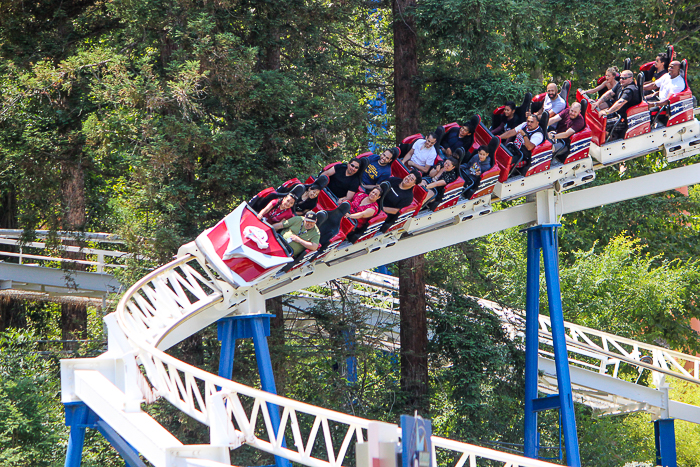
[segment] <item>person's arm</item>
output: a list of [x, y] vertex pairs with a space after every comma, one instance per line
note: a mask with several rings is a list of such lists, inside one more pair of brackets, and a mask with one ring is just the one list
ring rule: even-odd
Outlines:
[[310, 241], [304, 240], [298, 236], [294, 234], [290, 236], [290, 240], [291, 240], [303, 246], [307, 249], [312, 251], [316, 251], [318, 249], [319, 245], [320, 244], [316, 243]]
[[444, 180], [440, 179], [424, 186], [428, 189], [442, 186], [446, 186], [446, 182]]
[[562, 118], [560, 114], [556, 114], [556, 115], [550, 117], [549, 121], [548, 122], [548, 126], [554, 125], [562, 120]]
[[504, 141], [507, 139], [516, 135], [516, 130], [514, 129], [510, 129], [501, 135], [501, 140]]
[[264, 208], [258, 213], [257, 217], [260, 221], [270, 210], [272, 210], [275, 204], [278, 200], [273, 200], [268, 203], [266, 207]]
[[355, 195], [356, 193], [356, 191], [348, 191], [346, 195], [346, 196], [343, 197], [338, 199], [338, 205], [344, 201], [346, 201], [350, 202]]
[[321, 173], [323, 174], [320, 175], [325, 175], [329, 178], [334, 175], [335, 175], [335, 165], [333, 165], [333, 166]]
[[402, 162], [403, 162], [405, 166], [411, 158], [414, 153], [414, 149], [412, 147], [403, 159]]
[[[271, 226], [274, 230], [278, 231], [288, 226], [287, 220], [285, 220], [272, 224]], [[284, 224], [287, 223], [287, 225]]]
[[584, 94], [586, 94], [598, 92], [605, 88], [606, 86], [606, 81], [595, 87], [595, 88], [583, 91]]
[[384, 205], [383, 210], [388, 214], [395, 214], [399, 212], [401, 210], [398, 208], [393, 208], [385, 206]]
[[550, 134], [551, 139], [555, 140], [558, 139], [566, 139], [573, 135], [576, 131], [572, 128], [570, 128], [564, 132], [560, 133], [557, 133], [553, 131]]
[[614, 103], [611, 107], [600, 112], [600, 115], [607, 115], [615, 112], [625, 105], [628, 101], [624, 99], [620, 99]]
[[648, 83], [645, 83], [643, 87], [644, 91], [655, 90], [659, 89], [659, 88], [656, 83], [658, 83], [656, 81], [652, 81]]
[[535, 144], [531, 142], [528, 136], [523, 129], [522, 131], [521, 129], [523, 137], [524, 145], [528, 151], [532, 151], [536, 146]]
[[613, 90], [609, 90], [601, 96], [598, 100], [592, 102], [592, 106], [593, 108], [597, 108], [600, 104], [602, 102], [613, 96]]
[[372, 208], [368, 208], [363, 211], [354, 214], [350, 214], [345, 217], [347, 217], [351, 219], [356, 219], [369, 218], [374, 216], [376, 212], [376, 210]]

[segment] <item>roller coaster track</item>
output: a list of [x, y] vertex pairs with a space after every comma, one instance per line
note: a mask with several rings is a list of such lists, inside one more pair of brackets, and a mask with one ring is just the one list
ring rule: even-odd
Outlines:
[[[318, 261], [305, 263], [285, 274], [268, 277], [252, 286], [235, 286], [221, 274], [194, 242], [181, 247], [178, 258], [146, 275], [125, 293], [113, 314], [107, 316], [109, 351], [97, 358], [62, 360], [62, 402], [83, 402], [142, 456], [157, 466], [205, 466], [230, 465], [229, 450], [245, 445], [309, 466], [346, 466], [355, 442], [366, 442], [370, 421], [280, 397], [211, 374], [180, 361], [164, 351], [224, 316], [264, 313], [264, 298], [269, 298], [498, 231], [530, 223], [551, 223], [564, 214], [700, 182], [700, 163], [633, 179], [568, 193], [547, 189], [536, 193], [536, 200], [493, 212], [487, 200], [463, 202], [434, 213], [422, 213], [412, 218], [399, 230], [354, 244], [342, 244]], [[699, 361], [692, 357], [569, 324], [569, 353], [575, 355], [572, 368], [579, 367], [591, 375], [594, 367], [603, 379], [620, 381], [621, 365], [628, 365], [698, 383]], [[162, 397], [184, 413], [209, 427], [210, 443], [206, 445], [184, 445], [141, 409], [141, 404], [151, 402]], [[475, 466], [478, 458], [490, 459], [508, 466], [541, 466], [550, 464], [433, 436], [433, 460], [444, 464]], [[574, 373], [571, 380], [582, 395], [580, 401], [598, 401], [601, 411], [611, 406], [602, 402], [617, 396], [581, 384]], [[540, 317], [540, 333], [544, 347], [540, 358], [546, 359], [548, 318]], [[278, 431], [272, 428], [270, 403], [280, 408], [282, 422]], [[633, 396], [624, 410], [633, 410]], [[685, 363], [692, 362], [692, 370], [686, 370]]]
[[[666, 378], [673, 378], [700, 385], [700, 357], [686, 354], [658, 346], [636, 341], [571, 323], [565, 322], [570, 367], [575, 383], [575, 393], [576, 401], [593, 408], [596, 413], [603, 415], [645, 411], [656, 417], [674, 418], [700, 424], [700, 407], [674, 401], [669, 398]], [[380, 324], [381, 328], [379, 339], [389, 350], [398, 346], [398, 299], [394, 297], [398, 289], [398, 278], [364, 271], [356, 275], [348, 276], [346, 295], [370, 312], [367, 319]], [[547, 315], [539, 315], [539, 342], [540, 368], [544, 371], [539, 379], [539, 390], [546, 394], [556, 393], [557, 385], [553, 363], [551, 323]], [[495, 302], [482, 299], [474, 299], [481, 306], [499, 317], [510, 337], [523, 336], [525, 327], [524, 313], [504, 308]], [[320, 300], [327, 300], [328, 296], [303, 291], [288, 297], [298, 310], [308, 308]], [[429, 286], [428, 292], [431, 301], [439, 307], [447, 298], [445, 291]], [[650, 371], [652, 387], [640, 385], [637, 381], [644, 371]], [[336, 292], [332, 297], [336, 301], [341, 297]]]

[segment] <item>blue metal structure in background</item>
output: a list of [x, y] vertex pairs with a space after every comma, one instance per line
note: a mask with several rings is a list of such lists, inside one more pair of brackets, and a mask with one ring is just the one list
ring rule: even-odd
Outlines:
[[[270, 318], [274, 315], [266, 314], [249, 315], [221, 318], [217, 323], [218, 338], [221, 344], [219, 367], [219, 376], [232, 380], [236, 339], [252, 338], [261, 382], [261, 389], [269, 393], [277, 394], [267, 338], [270, 334]], [[268, 409], [274, 432], [278, 433], [281, 420], [278, 406], [268, 402]], [[275, 456], [276, 467], [291, 467], [291, 462], [283, 457]], [[283, 438], [282, 446], [286, 447], [286, 442]]]
[[664, 467], [677, 467], [677, 462], [675, 438], [674, 419], [661, 419], [654, 422], [656, 453], [656, 465]]
[[[381, 149], [376, 143], [376, 137], [386, 134], [388, 129], [386, 93], [383, 89], [379, 89], [373, 99], [368, 101], [370, 118], [367, 130], [370, 136], [369, 150], [376, 154]], [[370, 17], [375, 16], [375, 27], [379, 29], [382, 14], [379, 9], [375, 9], [370, 12]], [[371, 69], [367, 69], [365, 76], [368, 81], [375, 78], [377, 74]], [[378, 49], [384, 40], [380, 37], [378, 44], [365, 43], [366, 47], [374, 47]], [[375, 58], [378, 62], [383, 60], [383, 55], [378, 53]]]
[[82, 458], [82, 454], [86, 430], [88, 428], [98, 430], [110, 443], [122, 457], [128, 467], [146, 467], [145, 463], [141, 460], [137, 451], [129, 444], [83, 402], [70, 402], [64, 404], [65, 412], [66, 425], [70, 427], [70, 431], [65, 463], [65, 467], [80, 467]]
[[[569, 371], [564, 322], [559, 280], [557, 231], [560, 224], [545, 224], [526, 229], [528, 236], [527, 266], [526, 331], [525, 407], [525, 456], [538, 459], [539, 451], [539, 435], [537, 425], [537, 412], [552, 409], [559, 409], [566, 452], [567, 465], [573, 467], [581, 467], [571, 384]], [[538, 398], [538, 350], [540, 266], [540, 252], [543, 257], [552, 331], [555, 362], [559, 394]]]

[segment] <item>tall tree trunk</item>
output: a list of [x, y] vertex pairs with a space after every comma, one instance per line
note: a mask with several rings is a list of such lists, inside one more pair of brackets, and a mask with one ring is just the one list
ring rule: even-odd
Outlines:
[[[63, 221], [63, 228], [70, 231], [80, 231], [84, 229], [86, 218], [86, 204], [84, 170], [78, 156], [77, 160], [67, 160], [62, 163], [62, 191], [64, 216]], [[61, 307], [61, 322], [62, 340], [78, 340], [87, 338], [87, 306], [82, 304], [63, 303]], [[71, 272], [85, 270], [85, 266], [75, 263], [64, 263], [63, 268], [69, 277]], [[67, 252], [66, 257], [73, 259], [85, 259], [85, 254], [76, 252], [72, 253]], [[80, 246], [83, 242], [77, 239], [65, 241], [65, 245]], [[75, 343], [65, 343], [64, 349], [75, 350], [80, 346]]]
[[[428, 385], [427, 334], [425, 286], [423, 272], [425, 259], [423, 255], [399, 261], [400, 330], [401, 344], [401, 386], [407, 397], [407, 410], [418, 410], [425, 415], [429, 412]], [[409, 135], [419, 132], [419, 88], [415, 81], [418, 73], [416, 28], [413, 13], [416, 4], [414, 0], [393, 0], [394, 64], [394, 84], [396, 131], [397, 143]]]

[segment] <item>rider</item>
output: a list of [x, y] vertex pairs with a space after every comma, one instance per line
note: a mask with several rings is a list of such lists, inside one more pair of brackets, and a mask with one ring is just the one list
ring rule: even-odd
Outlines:
[[610, 97], [614, 97], [615, 101], [612, 106], [599, 112], [599, 116], [606, 116], [617, 112], [618, 118], [608, 118], [606, 126], [606, 133], [610, 134], [606, 141], [610, 141], [623, 138], [627, 130], [627, 110], [632, 107], [640, 103], [639, 91], [634, 81], [634, 74], [629, 70], [625, 70], [621, 73], [620, 82], [613, 89], [607, 92], [599, 99], [592, 103], [593, 108], [597, 108], [600, 104]]
[[549, 136], [553, 143], [553, 154], [560, 162], [564, 162], [567, 152], [570, 147], [570, 137], [577, 132], [582, 131], [585, 127], [585, 121], [581, 113], [581, 104], [577, 102], [553, 117], [549, 121], [549, 125], [557, 124], [555, 131], [550, 132]]
[[539, 117], [536, 113], [528, 116], [527, 121], [514, 129], [506, 132], [501, 136], [502, 140], [515, 136], [515, 141], [506, 145], [507, 149], [511, 152], [513, 159], [510, 166], [515, 167], [520, 161], [526, 161], [526, 166], [518, 170], [524, 175], [526, 172], [530, 162], [534, 148], [544, 142], [545, 136], [543, 131], [539, 125]]

